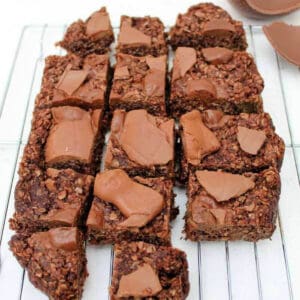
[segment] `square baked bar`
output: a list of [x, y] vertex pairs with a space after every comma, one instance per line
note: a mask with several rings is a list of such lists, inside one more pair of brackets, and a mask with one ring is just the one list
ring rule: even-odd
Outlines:
[[87, 233], [89, 242], [93, 244], [118, 243], [122, 241], [143, 241], [156, 244], [170, 245], [170, 221], [176, 215], [174, 207], [174, 195], [172, 191], [173, 184], [171, 180], [160, 177], [155, 178], [129, 177], [126, 172], [120, 169], [116, 169], [98, 173], [95, 180], [94, 191], [94, 199], [87, 220]]
[[73, 23], [68, 27], [66, 32], [62, 41], [58, 42], [57, 44], [65, 49], [70, 52], [82, 57], [86, 56], [90, 54], [102, 54], [107, 53], [111, 44], [114, 40], [114, 36], [113, 31], [111, 24], [110, 19], [105, 7], [103, 7], [98, 11], [94, 12], [86, 21], [79, 20]]
[[19, 171], [20, 177], [15, 190], [15, 212], [12, 219], [10, 219], [10, 228], [18, 232], [34, 232], [56, 227], [68, 226], [72, 227], [85, 225], [83, 219], [85, 219], [90, 205], [90, 196], [94, 179], [92, 176], [78, 173], [71, 169], [58, 170], [50, 168], [44, 171], [33, 165], [22, 165]]
[[279, 174], [277, 169], [272, 167], [256, 173], [233, 174], [221, 171], [213, 171], [201, 170], [190, 173], [188, 184], [188, 196], [187, 209], [185, 217], [185, 228], [186, 238], [193, 241], [210, 240], [237, 240], [256, 241], [260, 239], [270, 238], [274, 231], [277, 216], [279, 195], [281, 186]]
[[123, 54], [117, 55], [117, 59], [109, 101], [110, 109], [112, 111], [118, 108], [127, 110], [127, 111], [135, 109], [145, 109], [149, 112], [156, 115], [166, 115], [166, 94], [167, 56], [165, 55], [158, 57], [147, 56], [143, 57], [139, 57]]
[[147, 56], [145, 55], [159, 56], [164, 55], [168, 53], [168, 49], [166, 39], [166, 35], [164, 32], [164, 26], [160, 19], [156, 17], [144, 16], [146, 17], [137, 17], [121, 16], [120, 29], [118, 39], [117, 52], [119, 52], [136, 56]]
[[41, 90], [36, 99], [36, 106], [40, 108], [60, 106], [78, 106], [86, 109], [93, 108], [93, 109], [100, 108], [102, 109], [106, 108], [107, 100], [108, 83], [110, 74], [110, 64], [108, 54], [102, 55], [91, 54], [84, 58], [83, 58], [70, 54], [71, 55], [61, 56], [53, 55], [46, 58]]
[[32, 164], [37, 166], [42, 169], [51, 168], [62, 169], [71, 168], [78, 172], [95, 175], [100, 166], [101, 155], [103, 139], [102, 109], [86, 111], [77, 107], [67, 106], [62, 106], [49, 109], [35, 110], [33, 117], [31, 132], [23, 154], [22, 163], [26, 165]]
[[186, 255], [183, 251], [175, 248], [162, 246], [156, 246], [142, 242], [130, 243], [123, 242], [114, 246], [114, 252], [113, 272], [110, 290], [110, 300], [123, 299], [175, 299], [182, 300], [187, 298], [189, 291], [188, 266]]
[[61, 227], [42, 232], [38, 232], [31, 234], [17, 234], [12, 237], [9, 243], [11, 250], [19, 262], [27, 271], [30, 282], [38, 289], [45, 293], [50, 299], [57, 300], [65, 299], [66, 300], [80, 299], [83, 291], [83, 285], [88, 274], [86, 266], [87, 262], [85, 254], [83, 233], [74, 227]]
[[266, 113], [256, 114], [225, 115], [222, 112], [214, 110], [207, 110], [201, 114], [198, 110], [194, 110], [181, 116], [180, 121], [181, 151], [181, 170], [180, 174], [181, 178], [187, 178], [189, 170], [201, 169], [214, 170], [220, 169], [234, 173], [257, 172], [272, 166], [276, 168], [280, 169], [284, 154], [285, 146], [283, 141], [275, 132], [270, 115]]
[[174, 178], [175, 127], [174, 120], [166, 117], [158, 117], [148, 114], [146, 110], [134, 110], [127, 112], [123, 110], [116, 110], [113, 115], [111, 126], [111, 131], [105, 155], [105, 169], [115, 169], [117, 168], [125, 170], [131, 176], [154, 177], [164, 176], [163, 177]]
[[171, 28], [169, 35], [170, 43], [173, 49], [183, 46], [196, 48], [198, 49], [210, 47], [224, 47], [235, 50], [245, 50], [247, 46], [246, 38], [242, 22], [237, 21], [232, 19], [230, 15], [223, 9], [211, 3], [203, 3], [190, 7], [185, 14], [179, 14], [177, 18], [175, 26]]
[[195, 109], [201, 110], [212, 109], [217, 109], [229, 114], [237, 114], [243, 112], [254, 113], [263, 111], [262, 100], [260, 95], [264, 87], [264, 82], [257, 69], [256, 65], [252, 56], [245, 52], [234, 52], [231, 50], [223, 48], [208, 48], [197, 51], [193, 48], [179, 47], [176, 51], [174, 59], [171, 82], [170, 108], [171, 114], [178, 116], [185, 112]]

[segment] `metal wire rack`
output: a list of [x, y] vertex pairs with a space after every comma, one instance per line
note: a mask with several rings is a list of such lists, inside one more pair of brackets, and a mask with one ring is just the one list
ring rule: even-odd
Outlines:
[[[284, 139], [287, 147], [281, 174], [282, 182], [282, 194], [279, 205], [279, 215], [277, 227], [272, 239], [255, 243], [241, 242], [210, 242], [192, 243], [182, 239], [183, 217], [186, 199], [184, 190], [176, 188], [176, 201], [180, 208], [181, 214], [173, 224], [172, 235], [173, 245], [186, 251], [189, 263], [191, 288], [189, 299], [213, 300], [234, 299], [263, 299], [267, 300], [284, 299], [300, 299], [300, 264], [298, 258], [300, 251], [300, 197], [299, 174], [296, 160], [300, 154], [300, 120], [298, 116], [300, 93], [300, 73], [298, 69], [280, 58], [269, 45], [259, 26], [246, 26], [246, 30], [249, 46], [248, 51], [253, 54], [266, 85], [263, 95], [265, 111], [269, 112], [273, 118], [277, 131]], [[13, 300], [18, 299], [26, 300], [47, 299], [44, 295], [31, 285], [26, 274], [9, 251], [7, 243], [13, 233], [9, 230], [8, 221], [14, 210], [14, 190], [17, 179], [18, 163], [28, 136], [35, 95], [39, 91], [44, 59], [48, 55], [62, 53], [54, 45], [62, 36], [66, 26], [31, 25], [24, 27], [21, 33], [11, 69], [0, 105], [0, 245], [1, 249], [0, 284], [1, 298]], [[86, 281], [83, 299], [107, 299], [112, 267], [112, 246], [87, 246], [88, 267], [90, 275]]]

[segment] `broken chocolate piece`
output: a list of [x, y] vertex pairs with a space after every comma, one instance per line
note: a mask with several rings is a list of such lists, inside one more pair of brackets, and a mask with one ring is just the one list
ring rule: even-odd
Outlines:
[[196, 50], [192, 48], [184, 47], [178, 47], [176, 51], [174, 61], [173, 72], [172, 79], [175, 80], [180, 78], [184, 76], [188, 70], [190, 70], [196, 62], [197, 58], [196, 57]]
[[130, 74], [128, 69], [127, 66], [119, 66], [121, 67], [117, 67], [114, 73], [114, 79], [125, 79], [130, 77]]
[[165, 81], [165, 72], [158, 69], [150, 69], [147, 73], [144, 79], [144, 88], [146, 96], [163, 96], [165, 91], [164, 87], [165, 86], [161, 83]]
[[255, 184], [251, 178], [248, 178], [242, 175], [234, 174], [229, 173], [220, 171], [196, 171], [196, 175], [199, 182], [205, 189], [209, 194], [215, 198], [215, 200], [219, 202], [226, 201], [239, 196], [247, 192], [248, 190], [254, 188]]
[[120, 226], [129, 227], [140, 227], [144, 226], [156, 216], [160, 213], [163, 208], [164, 204], [163, 196], [156, 191], [150, 188], [136, 182], [129, 177], [123, 170], [115, 169], [116, 170], [111, 170], [100, 173], [96, 176], [94, 188], [94, 194], [99, 198], [115, 205], [127, 219], [120, 224]]
[[117, 294], [118, 297], [147, 297], [154, 296], [162, 290], [162, 287], [160, 283], [159, 278], [152, 266], [146, 263], [144, 265], [138, 266], [136, 270], [131, 273], [122, 276], [120, 280], [119, 287]]
[[196, 110], [192, 110], [194, 111], [184, 114], [180, 119], [180, 123], [183, 129], [182, 140], [185, 156], [190, 164], [198, 165], [202, 158], [216, 151], [220, 148], [220, 144], [214, 133], [204, 125], [200, 112]]
[[268, 39], [276, 51], [283, 57], [290, 62], [300, 67], [300, 26], [295, 26], [286, 24], [283, 22], [275, 22], [271, 24], [263, 26], [263, 30]]
[[233, 55], [233, 51], [225, 48], [217, 47], [213, 47], [215, 48], [206, 48], [202, 49], [202, 53], [206, 61], [214, 65], [226, 63], [230, 61]]
[[100, 9], [102, 10], [93, 13], [89, 18], [86, 23], [86, 34], [89, 36], [93, 36], [99, 38], [101, 37], [101, 33], [105, 32], [111, 29], [110, 19], [109, 18], [108, 14], [104, 8]]
[[257, 155], [258, 152], [264, 143], [266, 139], [266, 135], [264, 131], [262, 130], [257, 130], [246, 128], [247, 127], [238, 126], [237, 138], [239, 143], [242, 150], [250, 154]]
[[203, 28], [203, 35], [223, 36], [225, 36], [232, 33], [233, 32], [235, 32], [235, 27], [231, 23], [224, 19], [214, 19], [216, 20], [212, 20], [206, 23], [205, 24]]
[[216, 89], [213, 83], [208, 79], [202, 78], [204, 79], [199, 79], [189, 80], [187, 83], [186, 93], [191, 97], [196, 97], [202, 100], [211, 100], [216, 98], [217, 92], [216, 94]]
[[146, 62], [150, 69], [154, 69], [159, 70], [164, 72], [166, 69], [166, 62], [167, 56], [165, 55], [163, 55], [158, 57], [146, 56]]

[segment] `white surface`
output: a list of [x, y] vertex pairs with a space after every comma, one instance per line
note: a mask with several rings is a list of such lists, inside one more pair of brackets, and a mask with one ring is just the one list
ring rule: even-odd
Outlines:
[[[181, 235], [186, 198], [184, 191], [176, 189], [176, 200], [182, 212], [173, 225], [172, 236], [174, 245], [186, 251], [189, 263], [191, 288], [189, 299], [219, 300], [228, 299], [265, 299], [270, 300], [293, 299], [300, 299], [300, 265], [298, 257], [300, 252], [300, 191], [294, 152], [300, 160], [300, 149], [291, 146], [300, 145], [299, 122], [298, 116], [300, 95], [299, 84], [299, 70], [278, 58], [266, 40], [259, 27], [252, 28], [253, 40], [249, 28], [247, 28], [249, 51], [255, 54], [258, 67], [265, 80], [264, 101], [266, 110], [271, 113], [278, 131], [288, 145], [282, 170], [282, 194], [280, 202], [280, 223], [271, 241], [262, 241], [257, 243], [235, 242], [193, 243], [182, 240]], [[15, 161], [21, 154], [28, 135], [34, 98], [39, 88], [43, 63], [43, 57], [51, 53], [59, 53], [52, 43], [60, 38], [63, 31], [63, 26], [26, 28], [21, 42], [13, 74], [8, 89], [0, 122], [0, 232], [1, 236], [0, 299], [21, 300], [47, 299], [44, 295], [32, 287], [25, 273], [8, 250], [7, 243], [12, 233], [8, 227], [8, 218], [12, 215], [14, 207], [14, 188], [17, 178], [17, 165]], [[65, 23], [96, 9], [99, 4], [91, 0], [80, 10], [79, 1], [67, 2], [73, 6], [72, 13], [63, 8], [68, 5], [64, 2], [52, 1], [51, 4], [40, 1], [20, 1], [14, 20], [15, 24], [12, 28], [17, 28], [22, 22], [31, 23]], [[85, 285], [84, 300], [107, 299], [110, 276], [111, 246], [104, 247], [88, 247], [87, 254], [89, 262], [88, 266], [90, 275]], [[109, 10], [114, 12], [115, 25], [118, 21], [118, 12], [141, 15], [147, 13], [161, 16], [167, 24], [182, 7], [186, 8], [191, 2], [167, 1], [160, 3], [160, 8], [144, 8], [141, 0], [134, 8], [131, 1], [109, 1]], [[0, 60], [11, 67], [11, 61], [2, 55]], [[15, 46], [19, 40], [14, 34], [9, 37]], [[11, 6], [17, 1], [11, 1], [7, 6], [7, 16], [11, 11]], [[5, 68], [0, 68], [0, 77], [6, 79]], [[1, 84], [1, 91], [5, 91], [5, 85]], [[3, 23], [4, 11], [0, 9]], [[14, 57], [14, 51], [10, 51], [10, 57]], [[2, 47], [2, 51], [7, 51], [8, 47]], [[169, 3], [176, 3], [176, 13], [175, 6]], [[55, 5], [61, 9], [54, 9]], [[7, 30], [6, 36], [11, 32]], [[219, 3], [224, 1], [214, 1]]]

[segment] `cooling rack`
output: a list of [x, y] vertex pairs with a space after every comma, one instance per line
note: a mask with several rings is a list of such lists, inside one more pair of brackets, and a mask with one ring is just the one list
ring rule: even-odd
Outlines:
[[[183, 217], [186, 199], [184, 190], [176, 188], [176, 202], [180, 209], [180, 214], [173, 224], [172, 235], [173, 245], [182, 249], [187, 253], [189, 265], [191, 289], [188, 299], [215, 300], [232, 299], [253, 300], [258, 299], [271, 300], [300, 299], [300, 213], [300, 197], [298, 161], [300, 157], [300, 70], [278, 57], [267, 41], [260, 26], [245, 26], [249, 46], [248, 51], [254, 55], [259, 69], [265, 81], [265, 89], [263, 93], [265, 111], [271, 114], [278, 133], [286, 142], [286, 151], [281, 173], [282, 187], [277, 228], [271, 240], [260, 241], [256, 243], [242, 242], [209, 242], [193, 243], [182, 239]], [[30, 124], [35, 96], [39, 90], [44, 64], [44, 58], [48, 55], [62, 53], [54, 45], [62, 36], [66, 26], [29, 25], [23, 28], [3, 96], [0, 100], [0, 253], [0, 299], [42, 300], [48, 298], [30, 284], [26, 273], [19, 265], [9, 250], [7, 244], [13, 232], [9, 230], [8, 220], [14, 212], [14, 190], [17, 179], [18, 164], [30, 130]], [[111, 246], [87, 246], [88, 269], [90, 274], [85, 284], [84, 300], [108, 299], [108, 288], [111, 277], [112, 256], [113, 254]]]

